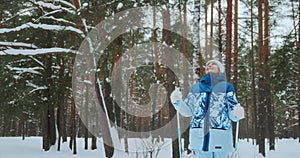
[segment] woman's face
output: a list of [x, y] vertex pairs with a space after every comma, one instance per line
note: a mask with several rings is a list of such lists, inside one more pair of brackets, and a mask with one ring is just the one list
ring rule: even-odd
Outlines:
[[206, 74], [212, 74], [219, 75], [220, 71], [218, 65], [214, 62], [210, 62], [206, 64], [206, 70], [205, 68]]

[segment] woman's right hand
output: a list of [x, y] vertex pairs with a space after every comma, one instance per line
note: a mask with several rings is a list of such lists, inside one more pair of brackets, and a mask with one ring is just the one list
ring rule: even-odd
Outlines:
[[175, 90], [171, 93], [170, 98], [173, 105], [178, 105], [176, 103], [180, 100], [182, 99], [182, 93], [181, 93], [179, 88], [175, 87]]

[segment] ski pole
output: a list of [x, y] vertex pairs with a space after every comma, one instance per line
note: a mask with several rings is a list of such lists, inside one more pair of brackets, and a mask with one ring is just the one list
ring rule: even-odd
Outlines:
[[239, 127], [239, 120], [236, 125], [236, 135], [235, 142], [236, 140], [235, 145], [235, 150], [239, 149], [238, 148], [238, 141]]
[[181, 142], [181, 138], [180, 123], [179, 117], [179, 113], [177, 110], [176, 114], [177, 116], [177, 120], [178, 132], [178, 136], [179, 150], [179, 154], [180, 158], [182, 158], [182, 151]]

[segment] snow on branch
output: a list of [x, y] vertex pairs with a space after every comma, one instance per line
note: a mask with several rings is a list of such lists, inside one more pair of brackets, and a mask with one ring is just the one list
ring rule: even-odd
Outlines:
[[49, 19], [54, 21], [61, 22], [75, 26], [76, 26], [76, 23], [73, 22], [62, 18], [56, 18], [52, 16], [48, 16], [50, 17], [41, 17], [44, 19]]
[[30, 7], [28, 8], [20, 9], [20, 11], [16, 12], [13, 16], [7, 17], [3, 17], [2, 22], [1, 20], [2, 24], [4, 24], [13, 19], [21, 15], [27, 15], [30, 11], [35, 9], [35, 7]]
[[63, 10], [69, 12], [67, 13], [75, 14], [75, 10], [74, 12], [75, 8], [73, 5], [72, 9], [74, 9], [74, 10], [71, 10], [71, 9], [60, 6], [57, 6], [51, 3], [46, 3], [42, 1], [38, 1], [37, 4], [42, 7], [45, 8], [51, 9], [54, 10]]
[[28, 93], [30, 94], [34, 92], [40, 90], [44, 90], [49, 88], [46, 86], [39, 86], [32, 83], [28, 81], [25, 82], [27, 82], [26, 85], [26, 86], [35, 88]]
[[19, 74], [26, 73], [30, 73], [38, 75], [41, 75], [41, 73], [36, 70], [43, 70], [43, 68], [41, 67], [35, 67], [27, 68], [13, 67], [9, 66], [11, 65], [6, 65], [7, 68], [12, 71], [17, 71], [15, 72]]
[[0, 46], [14, 47], [19, 48], [32, 48], [36, 49], [38, 47], [33, 44], [31, 44], [20, 42], [6, 42], [0, 41]]
[[42, 7], [41, 7], [37, 4], [35, 0], [26, 0], [31, 3], [36, 7], [39, 9], [37, 10], [39, 10], [44, 14], [45, 13]]
[[36, 58], [32, 56], [29, 56], [30, 60], [31, 59], [44, 68], [45, 68], [45, 66], [41, 61]]
[[84, 38], [85, 36], [85, 35], [81, 30], [71, 26], [52, 25], [48, 24], [35, 24], [31, 22], [28, 23], [24, 24], [23, 24], [14, 28], [1, 28], [0, 30], [0, 34], [12, 32], [14, 32], [29, 28], [42, 29], [46, 30], [61, 31], [70, 31], [75, 32], [80, 35], [80, 36]]
[[54, 47], [55, 48], [46, 48], [30, 50], [31, 49], [12, 49], [12, 48], [0, 51], [0, 55], [24, 55], [26, 56], [31, 55], [35, 55], [51, 53], [74, 53], [76, 54], [77, 52], [73, 50], [69, 49], [62, 48], [58, 48]]
[[76, 9], [76, 8], [73, 4], [68, 2], [64, 0], [58, 0], [58, 2], [59, 2], [66, 6], [73, 8], [75, 11]]

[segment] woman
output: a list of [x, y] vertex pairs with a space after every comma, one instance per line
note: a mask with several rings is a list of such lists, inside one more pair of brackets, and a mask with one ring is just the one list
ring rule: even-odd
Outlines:
[[185, 99], [182, 99], [182, 94], [177, 88], [172, 92], [170, 98], [173, 105], [178, 112], [184, 116], [188, 117], [192, 116], [192, 119], [190, 123], [190, 140], [189, 149], [195, 152], [197, 158], [228, 158], [229, 154], [233, 151], [233, 145], [232, 126], [231, 121], [238, 121], [244, 117], [244, 110], [237, 101], [234, 89], [231, 83], [226, 82], [226, 78], [224, 73], [225, 69], [223, 65], [217, 60], [211, 60], [207, 62], [205, 71], [206, 75], [201, 78], [201, 81], [193, 85], [189, 93]]

